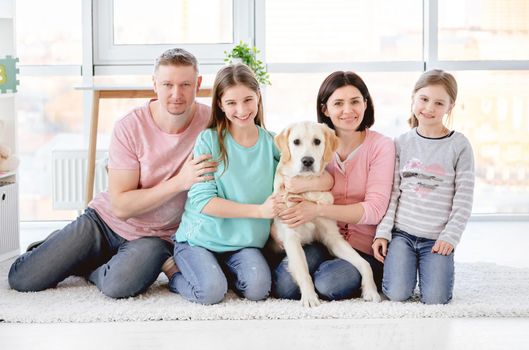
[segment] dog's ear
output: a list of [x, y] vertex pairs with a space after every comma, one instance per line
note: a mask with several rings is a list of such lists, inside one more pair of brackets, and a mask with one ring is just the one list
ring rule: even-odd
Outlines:
[[324, 164], [328, 164], [332, 159], [332, 157], [334, 153], [338, 148], [340, 142], [338, 138], [335, 133], [336, 132], [327, 126], [328, 125], [321, 124], [324, 132], [325, 140], [325, 147], [323, 159], [324, 160]]
[[288, 162], [291, 158], [290, 150], [289, 149], [288, 144], [288, 140], [290, 132], [290, 128], [286, 128], [279, 134], [275, 136], [274, 141], [281, 154], [280, 162]]

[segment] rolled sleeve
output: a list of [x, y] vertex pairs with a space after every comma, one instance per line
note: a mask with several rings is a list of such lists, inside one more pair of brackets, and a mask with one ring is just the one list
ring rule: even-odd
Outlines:
[[[204, 176], [209, 175], [213, 175], [215, 179], [204, 182], [199, 182], [194, 184], [189, 191], [188, 196], [188, 200], [192, 206], [201, 212], [206, 205], [210, 200], [218, 195], [216, 179], [221, 166], [218, 166], [216, 172], [204, 174]], [[217, 140], [213, 140], [213, 135], [209, 130], [205, 130], [198, 136], [193, 153], [195, 158], [196, 158], [204, 154], [213, 154], [213, 142], [218, 142]]]

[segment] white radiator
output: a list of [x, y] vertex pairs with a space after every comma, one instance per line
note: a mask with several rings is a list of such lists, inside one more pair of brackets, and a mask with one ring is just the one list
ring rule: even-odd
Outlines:
[[[52, 152], [52, 196], [53, 208], [59, 210], [80, 210], [85, 209], [87, 165], [87, 150], [56, 150]], [[108, 181], [106, 170], [106, 163], [107, 151], [97, 151], [96, 156], [94, 191], [94, 195], [107, 189]]]

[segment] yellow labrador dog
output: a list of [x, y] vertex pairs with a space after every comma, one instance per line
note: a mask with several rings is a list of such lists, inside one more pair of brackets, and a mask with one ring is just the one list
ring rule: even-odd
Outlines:
[[[380, 296], [374, 283], [372, 270], [368, 262], [359, 255], [342, 237], [335, 220], [319, 217], [310, 222], [306, 223], [294, 228], [290, 228], [278, 219], [274, 220], [277, 239], [281, 241], [288, 258], [288, 268], [301, 291], [301, 303], [307, 307], [319, 306], [320, 302], [314, 288], [313, 282], [309, 273], [306, 258], [302, 246], [316, 240], [322, 242], [333, 255], [349, 262], [359, 271], [362, 277], [362, 296], [365, 300], [379, 302]], [[331, 192], [307, 192], [300, 194], [287, 193], [284, 184], [285, 177], [292, 177], [299, 176], [308, 177], [321, 175], [337, 148], [339, 141], [333, 130], [325, 125], [312, 122], [302, 122], [291, 125], [275, 137], [275, 142], [282, 154], [276, 171], [274, 185], [274, 195], [279, 196], [284, 196], [288, 207], [294, 205], [288, 199], [294, 197], [300, 197], [306, 200], [321, 204], [332, 204], [334, 200]]]

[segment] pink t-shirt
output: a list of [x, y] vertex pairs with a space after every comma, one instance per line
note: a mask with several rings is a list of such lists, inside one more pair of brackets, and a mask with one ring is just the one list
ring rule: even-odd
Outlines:
[[340, 169], [337, 153], [326, 169], [334, 178], [334, 184], [332, 191], [335, 199], [334, 203], [339, 205], [361, 203], [365, 214], [357, 224], [338, 222], [340, 232], [352, 247], [369, 255], [373, 255], [372, 244], [377, 226], [384, 216], [387, 209], [391, 193], [394, 172], [395, 156], [395, 146], [391, 139], [367, 128], [365, 140], [352, 157], [344, 161], [344, 171]]
[[[193, 149], [196, 138], [201, 131], [207, 126], [210, 116], [210, 107], [196, 102], [196, 111], [189, 126], [182, 132], [178, 134], [170, 134], [163, 131], [156, 125], [149, 108], [152, 99], [146, 105], [136, 108], [117, 122], [114, 128], [109, 150], [109, 160], [108, 167], [112, 169], [129, 170], [140, 170], [138, 189], [150, 188], [176, 175]], [[113, 231], [129, 241], [146, 236], [154, 236], [169, 240], [179, 226], [187, 195], [187, 190], [180, 193], [163, 205], [146, 213], [124, 220], [117, 218], [113, 213], [111, 209], [109, 193], [105, 191], [98, 194], [89, 204]]]

